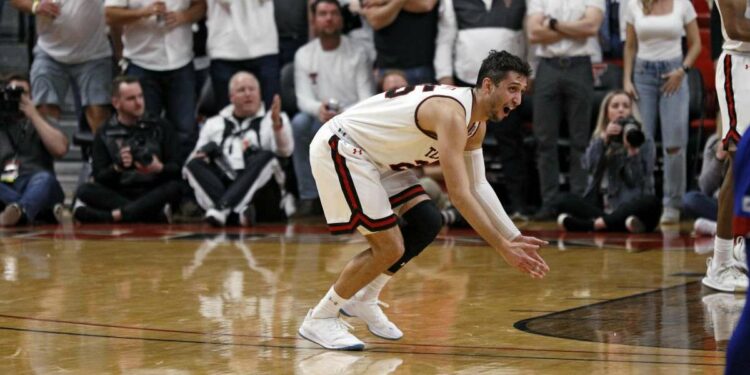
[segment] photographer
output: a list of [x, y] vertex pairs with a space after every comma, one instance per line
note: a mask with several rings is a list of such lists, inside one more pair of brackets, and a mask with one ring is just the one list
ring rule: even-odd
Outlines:
[[642, 131], [635, 104], [629, 95], [619, 89], [610, 93], [605, 97], [601, 106], [596, 128], [582, 161], [583, 167], [589, 172], [589, 182], [583, 199], [569, 194], [562, 197], [555, 205], [559, 213], [558, 224], [561, 230], [576, 231], [628, 231], [634, 233], [654, 230], [657, 225], [661, 209], [660, 201], [654, 194], [653, 172], [655, 156], [655, 147], [652, 139]]
[[142, 89], [137, 78], [122, 75], [113, 81], [112, 105], [117, 112], [97, 134], [93, 146], [92, 165], [94, 182], [86, 183], [78, 189], [76, 206], [73, 213], [75, 219], [81, 222], [126, 222], [171, 221], [171, 207], [180, 202], [180, 168], [178, 162], [178, 144], [170, 124], [159, 118], [152, 119], [144, 116], [144, 99]]
[[10, 76], [0, 90], [0, 161], [2, 169], [0, 188], [0, 226], [8, 227], [41, 219], [46, 216], [52, 219], [53, 208], [55, 212], [54, 220], [58, 221], [62, 213], [63, 191], [54, 174], [53, 158], [59, 158], [65, 155], [68, 149], [68, 141], [65, 135], [43, 117], [31, 101], [30, 85], [29, 78], [18, 74]]
[[205, 219], [214, 226], [224, 226], [238, 214], [238, 220], [241, 225], [252, 225], [257, 221], [275, 221], [285, 219], [289, 213], [286, 208], [285, 175], [277, 157], [287, 157], [291, 155], [294, 145], [291, 127], [286, 114], [280, 112], [281, 103], [279, 97], [275, 94], [270, 112], [266, 112], [261, 99], [261, 93], [258, 81], [251, 73], [238, 72], [231, 79], [229, 85], [229, 96], [231, 104], [223, 109], [220, 114], [209, 119], [201, 130], [198, 142], [191, 158], [183, 170], [187, 180], [194, 190], [197, 203], [206, 210]]

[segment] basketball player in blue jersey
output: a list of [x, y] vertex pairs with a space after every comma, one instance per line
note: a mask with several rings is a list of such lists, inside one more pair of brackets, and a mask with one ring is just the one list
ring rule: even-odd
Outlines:
[[550, 269], [538, 253], [538, 249], [547, 243], [537, 238], [522, 235], [510, 219], [485, 177], [482, 144], [487, 119], [498, 123], [520, 104], [530, 71], [528, 64], [506, 52], [492, 51], [482, 63], [475, 88], [465, 88], [437, 85], [409, 86], [385, 92], [363, 101], [327, 122], [317, 133], [310, 146], [311, 165], [330, 232], [337, 234], [358, 231], [364, 235], [371, 247], [350, 260], [334, 284], [316, 306], [310, 310], [298, 331], [301, 336], [328, 349], [345, 350], [362, 350], [365, 344], [348, 331], [347, 324], [340, 319], [340, 313], [362, 319], [374, 335], [395, 341], [404, 335], [380, 309], [378, 297], [383, 287], [395, 273], [433, 241], [442, 225], [440, 212], [425, 194], [411, 168], [440, 161], [451, 201], [482, 238], [512, 266], [534, 278], [543, 278]]

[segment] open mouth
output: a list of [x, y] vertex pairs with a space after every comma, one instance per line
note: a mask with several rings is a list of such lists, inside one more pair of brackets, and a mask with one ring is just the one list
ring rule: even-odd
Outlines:
[[503, 110], [506, 115], [510, 113], [509, 112], [513, 109], [508, 106], [504, 106], [506, 107], [503, 107]]

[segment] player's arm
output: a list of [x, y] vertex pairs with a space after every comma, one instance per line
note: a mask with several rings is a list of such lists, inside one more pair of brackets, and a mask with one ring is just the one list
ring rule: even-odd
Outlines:
[[521, 271], [527, 273], [536, 278], [543, 277], [548, 270], [547, 266], [536, 252], [540, 245], [509, 241], [496, 229], [487, 214], [472, 193], [463, 157], [463, 153], [467, 143], [467, 132], [464, 115], [464, 109], [456, 101], [446, 98], [431, 98], [422, 104], [416, 116], [422, 129], [434, 131], [438, 138], [437, 146], [440, 156], [441, 165], [450, 197], [453, 204], [481, 237], [491, 245], [507, 262]]
[[598, 35], [599, 29], [603, 20], [604, 15], [602, 9], [590, 6], [586, 8], [586, 9], [583, 17], [575, 21], [558, 21], [554, 27], [563, 35], [573, 38], [586, 38]]
[[723, 24], [729, 38], [739, 41], [750, 42], [750, 10], [745, 0], [723, 0], [715, 4], [719, 6]]

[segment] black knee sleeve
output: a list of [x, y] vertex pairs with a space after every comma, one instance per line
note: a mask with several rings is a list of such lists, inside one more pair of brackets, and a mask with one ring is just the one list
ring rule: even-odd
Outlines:
[[395, 273], [409, 261], [421, 253], [435, 238], [442, 227], [442, 217], [439, 210], [431, 200], [420, 202], [420, 203], [413, 207], [404, 214], [399, 224], [404, 240], [404, 253], [402, 257], [387, 270]]

